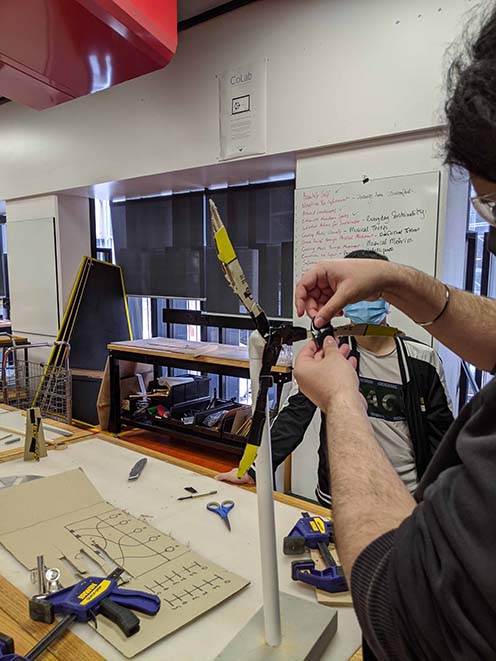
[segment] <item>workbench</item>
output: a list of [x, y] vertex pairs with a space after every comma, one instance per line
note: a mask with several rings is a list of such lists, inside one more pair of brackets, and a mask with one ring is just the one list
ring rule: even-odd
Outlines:
[[[249, 579], [252, 583], [246, 589], [140, 654], [138, 659], [145, 661], [172, 659], [179, 661], [208, 661], [216, 656], [262, 605], [262, 592], [259, 554], [256, 497], [252, 491], [212, 480], [213, 472], [148, 450], [137, 452], [132, 444], [100, 434], [70, 445], [65, 451], [52, 452], [38, 464], [16, 460], [0, 465], [0, 476], [34, 474], [46, 476], [81, 467], [106, 500], [138, 517], [145, 515], [151, 524], [228, 569]], [[290, 497], [276, 494], [275, 512], [278, 546], [280, 590], [315, 602], [315, 592], [311, 587], [292, 581], [290, 577], [291, 558], [282, 554], [282, 540], [299, 517], [302, 509], [325, 515], [324, 509]], [[322, 659], [329, 661], [347, 661], [360, 645], [361, 635], [353, 608], [339, 608], [338, 613], [338, 631]], [[236, 505], [230, 516], [232, 532], [228, 532], [218, 517], [207, 511], [205, 499], [177, 502], [177, 496], [184, 495], [187, 485], [202, 491], [217, 489], [216, 500], [233, 499]], [[0, 572], [13, 584], [28, 595], [33, 594], [34, 586], [30, 583], [28, 572], [0, 546]], [[122, 660], [123, 656], [87, 625], [77, 624], [71, 630], [109, 661]], [[127, 482], [128, 471], [143, 454], [150, 458], [139, 480]], [[76, 649], [66, 661], [82, 658]]]
[[[206, 342], [193, 342], [169, 338], [152, 338], [148, 340], [140, 340], [117, 342], [108, 344], [110, 377], [110, 409], [109, 432], [120, 433], [122, 422], [149, 430], [167, 431], [167, 424], [156, 426], [148, 422], [142, 422], [121, 416], [121, 406], [119, 360], [183, 369], [248, 379], [249, 375], [249, 360], [247, 347], [229, 345]], [[200, 428], [170, 423], [176, 436], [193, 437], [200, 439], [213, 446], [219, 446], [209, 433], [202, 437]], [[280, 402], [283, 384], [292, 380], [292, 367], [288, 365], [275, 365], [271, 371], [277, 388], [277, 402]], [[233, 441], [233, 445], [241, 452], [246, 443]]]
[[[20, 437], [20, 442], [13, 445], [8, 443], [4, 440], [0, 440], [0, 462], [9, 461], [15, 458], [23, 457], [24, 452], [24, 443], [26, 424], [26, 411], [4, 404], [0, 404], [0, 436], [3, 434], [5, 429]], [[47, 449], [50, 452], [60, 447], [61, 444], [68, 444], [79, 440], [92, 434], [92, 432], [55, 420], [44, 418], [44, 423], [48, 428], [45, 433]], [[55, 431], [60, 428], [60, 435]]]

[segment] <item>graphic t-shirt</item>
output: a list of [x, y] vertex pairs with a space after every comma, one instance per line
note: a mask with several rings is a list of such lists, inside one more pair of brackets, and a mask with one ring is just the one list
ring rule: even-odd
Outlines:
[[381, 446], [409, 491], [413, 493], [417, 485], [417, 475], [413, 445], [406, 419], [404, 397], [396, 347], [391, 353], [384, 356], [378, 356], [360, 347], [360, 389], [368, 404], [368, 415], [376, 437]]

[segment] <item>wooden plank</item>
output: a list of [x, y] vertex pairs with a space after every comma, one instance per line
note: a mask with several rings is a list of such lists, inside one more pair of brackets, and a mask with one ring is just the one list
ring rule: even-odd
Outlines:
[[[11, 617], [2, 610], [0, 610], [0, 632], [12, 638], [15, 644], [15, 652], [20, 655], [24, 655], [35, 646], [38, 640], [31, 635]], [[57, 661], [57, 657], [48, 650], [43, 654], [43, 661]]]
[[13, 338], [6, 335], [0, 335], [0, 348], [6, 348], [12, 346], [12, 340], [14, 340], [17, 345], [24, 345], [29, 344], [28, 338], [19, 336], [13, 336]]
[[[24, 653], [51, 630], [55, 626], [33, 621], [29, 618], [28, 599], [24, 594], [4, 578], [0, 576], [0, 594], [2, 595], [0, 607], [4, 614], [15, 622], [19, 628], [11, 629], [8, 620], [5, 620], [2, 632], [13, 637], [16, 645], [16, 653]], [[72, 632], [68, 631], [50, 646], [50, 651], [42, 657], [48, 661], [75, 659], [79, 661], [105, 661], [103, 657]]]

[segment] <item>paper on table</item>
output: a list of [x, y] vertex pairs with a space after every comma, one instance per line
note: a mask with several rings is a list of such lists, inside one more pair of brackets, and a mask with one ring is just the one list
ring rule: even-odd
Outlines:
[[157, 594], [163, 601], [159, 613], [154, 617], [139, 615], [141, 626], [139, 633], [127, 639], [113, 623], [99, 616], [97, 630], [125, 656], [130, 658], [225, 600], [248, 585], [249, 581], [225, 570], [194, 552], [178, 541], [106, 502], [81, 470], [74, 470], [0, 491], [0, 542], [28, 569], [35, 567], [37, 555], [43, 554], [47, 564], [61, 567], [61, 583], [68, 586], [78, 580], [61, 560], [64, 556], [78, 567], [85, 563], [87, 554], [99, 563], [93, 551], [95, 542], [134, 578], [124, 588], [143, 590]]

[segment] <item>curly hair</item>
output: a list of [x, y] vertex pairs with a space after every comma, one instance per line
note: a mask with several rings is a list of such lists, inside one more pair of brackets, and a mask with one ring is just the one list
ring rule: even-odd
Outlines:
[[385, 261], [389, 261], [388, 257], [376, 251], [372, 250], [368, 250], [362, 249], [364, 250], [356, 250], [349, 253], [344, 256], [345, 258], [360, 259], [376, 259]]
[[470, 173], [496, 183], [496, 6], [491, 11], [484, 16], [482, 26], [475, 39], [468, 36], [473, 24], [468, 26], [464, 40], [465, 46], [462, 52], [454, 59], [449, 68], [447, 83], [448, 97], [445, 106], [447, 122], [447, 136], [445, 146], [445, 162], [452, 166], [464, 168]]

